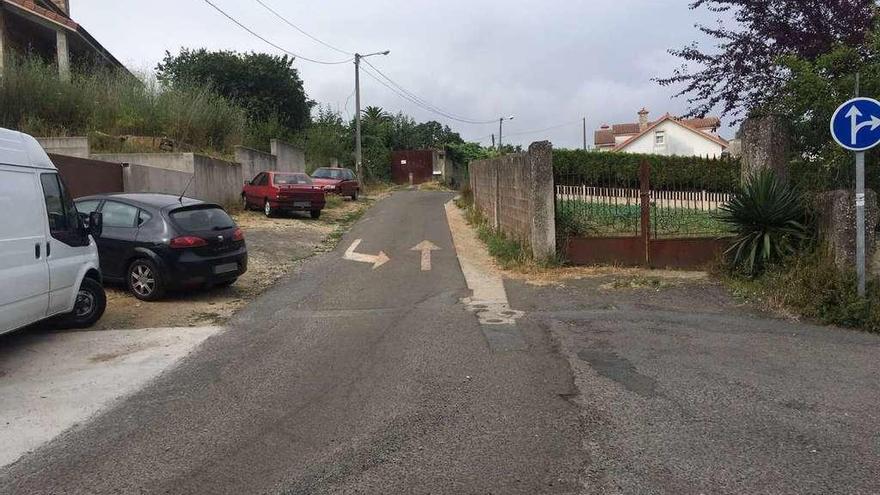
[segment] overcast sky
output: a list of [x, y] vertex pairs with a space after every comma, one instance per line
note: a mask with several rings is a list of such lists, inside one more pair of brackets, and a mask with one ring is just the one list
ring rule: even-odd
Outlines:
[[[442, 0], [262, 0], [313, 36], [347, 51], [369, 52], [390, 49], [390, 56], [370, 58], [371, 62], [403, 87], [450, 114], [483, 121], [514, 114], [516, 118], [504, 125], [505, 143], [527, 144], [533, 140], [550, 139], [557, 147], [579, 147], [582, 143], [581, 117], [587, 116], [588, 143], [592, 144], [592, 131], [603, 123], [635, 122], [638, 109], [645, 105], [653, 116], [684, 113], [686, 101], [672, 98], [673, 89], [658, 86], [649, 79], [668, 74], [680, 62], [665, 51], [700, 38], [693, 23], [712, 21], [707, 13], [688, 11], [689, 0]], [[153, 0], [149, 2], [109, 0], [71, 0], [72, 16], [128, 67], [136, 70], [153, 69], [166, 50], [174, 52], [184, 47], [282, 53], [237, 27], [202, 0]], [[252, 0], [212, 0], [215, 4], [269, 40], [290, 51], [312, 58], [333, 61], [347, 58], [297, 32]], [[296, 60], [309, 96], [320, 104], [329, 105], [349, 117], [353, 111], [353, 64], [322, 65]], [[393, 113], [401, 110], [420, 121], [433, 119], [450, 125], [466, 139], [488, 142], [499, 126], [462, 124], [431, 113], [405, 101], [369, 77], [362, 74], [362, 105], [378, 105]], [[519, 134], [562, 124], [566, 126], [538, 133]]]

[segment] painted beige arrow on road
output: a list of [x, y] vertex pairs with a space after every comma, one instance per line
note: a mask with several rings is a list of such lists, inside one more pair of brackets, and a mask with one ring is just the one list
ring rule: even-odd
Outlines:
[[432, 267], [431, 256], [431, 251], [441, 250], [441, 249], [429, 241], [426, 240], [411, 248], [412, 251], [421, 251], [421, 271], [430, 271]]
[[346, 251], [344, 255], [344, 259], [359, 262], [373, 264], [373, 268], [374, 270], [380, 267], [391, 260], [382, 250], [376, 255], [372, 255], [357, 253], [355, 251], [362, 241], [362, 239], [356, 239]]

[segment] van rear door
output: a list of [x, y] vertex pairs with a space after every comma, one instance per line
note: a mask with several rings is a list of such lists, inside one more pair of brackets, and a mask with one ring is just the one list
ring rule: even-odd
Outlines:
[[4, 333], [37, 321], [47, 316], [49, 293], [49, 273], [45, 249], [46, 241], [46, 222], [43, 211], [43, 195], [34, 169], [0, 164], [0, 282], [0, 333]]

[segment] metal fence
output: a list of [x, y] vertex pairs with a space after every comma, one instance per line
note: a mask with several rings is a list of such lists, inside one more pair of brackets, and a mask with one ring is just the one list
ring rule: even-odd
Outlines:
[[655, 189], [651, 187], [650, 167], [645, 171], [640, 171], [638, 178], [610, 171], [606, 176], [570, 174], [556, 177], [556, 189], [557, 221], [571, 235], [594, 237], [638, 236], [642, 233], [643, 207], [647, 206], [648, 232], [655, 238], [696, 237], [716, 237], [727, 233], [728, 229], [718, 217], [719, 208], [733, 198], [733, 192], [709, 190], [698, 179], [685, 183], [673, 183], [669, 189]]

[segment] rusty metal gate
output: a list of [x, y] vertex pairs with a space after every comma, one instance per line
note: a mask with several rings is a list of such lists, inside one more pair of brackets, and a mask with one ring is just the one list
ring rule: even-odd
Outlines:
[[103, 193], [124, 192], [122, 164], [117, 163], [93, 160], [54, 154], [49, 154], [50, 158], [57, 168], [74, 198]]
[[570, 263], [582, 265], [607, 264], [664, 268], [694, 268], [703, 266], [717, 257], [727, 244], [728, 228], [717, 216], [718, 208], [732, 198], [732, 191], [722, 191], [715, 187], [707, 187], [698, 180], [665, 181], [661, 188], [653, 189], [651, 183], [651, 166], [644, 160], [637, 170], [610, 169], [605, 173], [571, 174], [556, 177], [556, 214], [559, 249]]
[[433, 180], [434, 166], [434, 158], [435, 152], [432, 150], [406, 150], [392, 152], [392, 180], [397, 184], [409, 184], [411, 179], [413, 184], [419, 184]]

